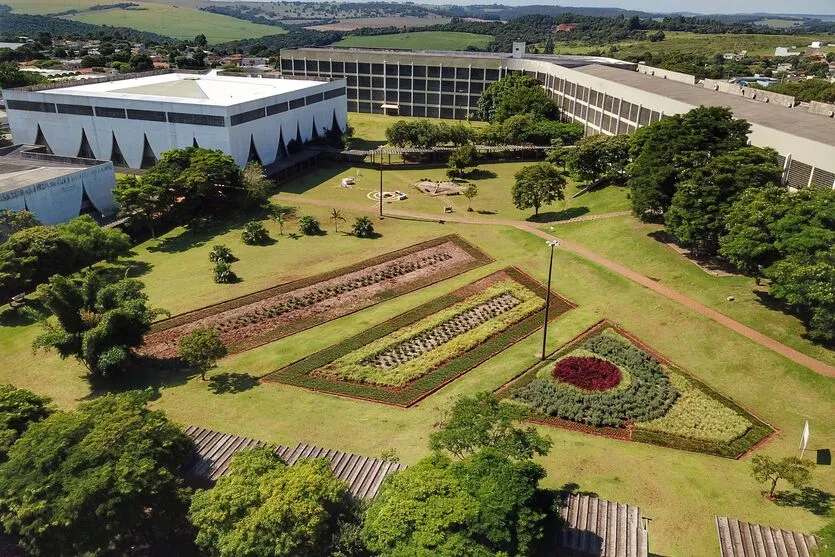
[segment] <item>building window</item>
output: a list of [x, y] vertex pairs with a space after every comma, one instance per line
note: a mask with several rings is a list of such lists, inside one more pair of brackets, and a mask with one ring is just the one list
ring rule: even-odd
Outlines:
[[427, 69], [427, 76], [430, 77], [435, 78], [439, 78], [440, 76], [440, 67], [434, 66], [429, 66]]
[[83, 105], [74, 105], [62, 104], [58, 103], [57, 106], [57, 112], [61, 114], [83, 115], [88, 116], [93, 116], [93, 110], [91, 106]]
[[497, 69], [487, 69], [486, 72], [486, 80], [491, 81], [497, 81], [499, 78], [499, 70]]
[[417, 93], [417, 92], [413, 94], [413, 102], [417, 104], [422, 104], [426, 102], [426, 97], [425, 93]]
[[399, 88], [402, 89], [411, 89], [412, 87], [412, 79], [410, 78], [400, 78], [399, 81]]
[[358, 89], [354, 88], [350, 88], [347, 92], [347, 98], [350, 99], [356, 99], [358, 95]]
[[470, 76], [472, 80], [483, 80], [484, 78], [484, 70], [480, 68], [472, 68], [470, 71]]
[[427, 80], [426, 87], [427, 91], [439, 91], [441, 82], [437, 80]]
[[144, 110], [132, 109], [127, 109], [127, 119], [162, 122], [166, 122], [166, 113], [159, 111]]
[[313, 73], [317, 73], [319, 65], [317, 60], [307, 60], [306, 63], [306, 68], [307, 72]]
[[225, 123], [223, 116], [207, 115], [184, 113], [168, 112], [167, 114], [169, 123], [191, 124], [198, 125], [224, 127]]
[[397, 65], [393, 64], [386, 64], [385, 67], [385, 74], [387, 75], [394, 76], [398, 75], [398, 69]]
[[301, 98], [294, 99], [289, 101], [289, 106], [290, 110], [291, 110], [305, 106], [305, 102], [303, 97]]
[[425, 77], [426, 75], [426, 66], [417, 66], [417, 65], [413, 67], [413, 73], [414, 77]]
[[454, 92], [455, 90], [455, 82], [450, 80], [443, 80], [440, 82], [441, 88], [441, 90], [445, 92]]
[[385, 82], [383, 77], [376, 77], [372, 76], [371, 79], [371, 83], [373, 88], [377, 88], [381, 89], [385, 87]]
[[124, 108], [100, 107], [95, 107], [95, 114], [97, 117], [116, 118], [125, 119], [126, 117]]
[[414, 79], [413, 82], [413, 89], [415, 90], [419, 90], [424, 91], [426, 88], [426, 80], [422, 79]]
[[427, 106], [426, 111], [426, 117], [431, 118], [438, 118], [439, 116], [439, 108], [436, 106]]
[[411, 76], [412, 74], [412, 69], [411, 65], [405, 64], [401, 64], [399, 67], [399, 75], [402, 76]]
[[344, 63], [342, 62], [333, 62], [331, 63], [332, 69], [331, 67], [332, 72], [337, 73], [342, 73], [345, 71], [344, 68]]
[[352, 87], [357, 86], [358, 81], [358, 77], [353, 75], [349, 75], [347, 76], [346, 77], [346, 81], [347, 85]]
[[454, 117], [454, 112], [452, 108], [441, 108], [440, 111], [440, 117], [446, 119], [453, 119]]
[[370, 68], [371, 67], [369, 63], [358, 63], [357, 66], [357, 73], [362, 74], [367, 74], [371, 73]]
[[319, 64], [319, 72], [322, 73], [329, 73], [331, 70], [331, 63], [328, 61], [320, 61]]
[[231, 116], [230, 121], [232, 126], [238, 125], [265, 117], [265, 108], [260, 108], [237, 114]]
[[477, 94], [483, 92], [484, 87], [482, 82], [472, 82], [470, 85], [470, 93], [475, 93]]
[[324, 97], [326, 100], [336, 98], [341, 96], [345, 96], [346, 91], [344, 87], [340, 88], [334, 89], [324, 92]]
[[288, 111], [288, 102], [279, 102], [281, 103], [274, 104], [266, 107], [266, 112], [268, 116]]
[[[375, 75], [380, 75], [384, 74], [384, 65], [380, 63], [372, 63], [371, 66], [371, 73]], [[362, 64], [359, 65], [362, 67]], [[364, 72], [359, 72], [362, 73]]]
[[412, 99], [412, 95], [410, 93], [406, 92], [400, 92], [399, 95], [398, 99], [400, 103], [411, 103]]
[[469, 79], [469, 68], [456, 68], [456, 70], [455, 75], [456, 79], [461, 79], [465, 80]]
[[366, 87], [370, 87], [371, 85], [371, 78], [368, 76], [358, 76], [360, 77], [355, 77], [354, 80], [360, 85], [358, 86]]
[[452, 106], [454, 103], [454, 95], [450, 94], [442, 94], [441, 97], [441, 104], [447, 106]]
[[281, 70], [284, 71], [288, 71], [292, 72], [293, 68], [293, 60], [291, 59], [282, 59], [281, 62]]
[[[345, 62], [344, 72], [347, 74], [350, 73], [357, 73], [357, 63], [353, 62]], [[365, 72], [363, 73], [367, 73], [369, 72]]]
[[385, 91], [382, 89], [372, 89], [372, 100], [379, 101], [384, 101], [385, 99]]
[[419, 117], [426, 117], [426, 108], [423, 106], [413, 106], [412, 109], [412, 116]]
[[322, 101], [323, 99], [323, 93], [315, 93], [317, 94], [310, 95], [305, 97], [305, 101], [306, 105], [311, 105]]
[[12, 100], [10, 99], [5, 102], [8, 108], [27, 111], [55, 113], [56, 109], [55, 104], [51, 103], [17, 100]]
[[426, 103], [430, 105], [438, 105], [440, 102], [440, 95], [436, 93], [428, 93], [426, 96]]

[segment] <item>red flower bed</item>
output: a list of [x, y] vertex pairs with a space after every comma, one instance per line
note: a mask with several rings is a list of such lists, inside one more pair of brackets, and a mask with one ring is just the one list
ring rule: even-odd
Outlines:
[[621, 374], [618, 368], [610, 362], [594, 357], [566, 357], [558, 362], [553, 371], [553, 376], [560, 381], [570, 384], [585, 390], [594, 391], [603, 391], [611, 389], [618, 385], [621, 379]]

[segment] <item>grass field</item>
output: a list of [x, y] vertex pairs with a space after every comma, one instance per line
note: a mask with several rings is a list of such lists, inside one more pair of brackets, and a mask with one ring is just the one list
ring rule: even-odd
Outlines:
[[[665, 32], [666, 39], [658, 42], [642, 41], [617, 43], [617, 57], [643, 54], [647, 52], [655, 54], [677, 51], [704, 55], [709, 57], [718, 53], [747, 51], [752, 56], [773, 56], [775, 47], [782, 46], [790, 46], [801, 48], [809, 45], [814, 40], [835, 41], [835, 37], [819, 35], [794, 35], [790, 36], [749, 34], [699, 34], [687, 32]], [[555, 52], [561, 54], [586, 54], [593, 51], [608, 52], [609, 45], [595, 46], [557, 42]]]
[[[92, 24], [130, 27], [138, 30], [157, 33], [180, 39], [192, 39], [199, 34], [205, 34], [210, 44], [240, 39], [287, 33], [283, 28], [253, 23], [228, 16], [201, 11], [186, 7], [142, 2], [141, 7], [127, 10], [121, 9], [101, 10], [81, 13], [65, 18]], [[24, 1], [17, 5], [27, 5]]]
[[418, 32], [370, 36], [347, 36], [333, 45], [341, 47], [378, 48], [383, 49], [390, 48], [424, 50], [464, 50], [468, 47], [484, 49], [492, 42], [494, 36], [457, 32], [435, 31]]
[[[268, 345], [225, 359], [216, 373], [264, 374], [509, 264], [516, 264], [539, 280], [545, 280], [547, 255], [541, 240], [516, 229], [470, 225], [444, 225], [389, 219], [374, 222], [381, 238], [369, 241], [331, 233], [324, 237], [280, 238], [274, 246], [243, 246], [239, 227], [199, 233], [177, 230], [137, 247], [130, 274], [144, 280], [152, 303], [176, 313], [295, 278], [317, 273], [454, 231], [496, 258], [496, 263]], [[835, 437], [830, 418], [835, 410], [835, 382], [801, 368], [714, 323], [590, 263], [560, 250], [555, 253], [554, 288], [580, 305], [548, 327], [550, 347], [556, 348], [605, 316], [614, 320], [711, 385], [782, 430], [762, 451], [776, 455], [792, 454], [804, 418], [812, 424], [814, 448], [832, 447]], [[546, 484], [555, 488], [571, 482], [600, 496], [639, 505], [651, 518], [652, 552], [662, 555], [717, 555], [713, 513], [809, 532], [823, 525], [824, 519], [801, 507], [779, 507], [759, 497], [760, 487], [748, 477], [748, 463], [543, 428], [555, 442], [553, 453], [542, 461], [549, 473]], [[156, 385], [161, 393], [156, 403], [182, 425], [195, 424], [276, 442], [291, 443], [305, 441], [371, 455], [393, 447], [407, 464], [427, 453], [426, 440], [441, 411], [456, 395], [496, 388], [535, 361], [540, 339], [535, 335], [497, 356], [409, 410], [338, 398], [280, 385], [263, 384], [237, 394], [216, 395], [196, 379], [177, 375], [132, 378], [131, 386]], [[63, 407], [72, 406], [92, 393], [77, 362], [60, 360], [55, 354], [31, 354], [30, 344], [39, 327], [22, 324], [0, 328], [0, 379], [50, 395]], [[243, 281], [233, 285], [213, 284], [207, 254], [213, 243], [227, 243], [240, 260], [233, 266]], [[835, 491], [835, 479], [827, 469], [816, 470], [814, 485], [828, 492]], [[304, 208], [327, 223], [327, 208]], [[273, 236], [279, 238], [274, 224], [267, 224]]]
[[324, 31], [350, 31], [361, 28], [372, 28], [395, 27], [401, 28], [408, 27], [419, 27], [431, 25], [437, 25], [449, 23], [452, 19], [443, 17], [434, 17], [430, 18], [424, 17], [407, 16], [397, 17], [394, 16], [390, 17], [360, 17], [340, 18], [337, 23], [309, 26], [308, 29]]

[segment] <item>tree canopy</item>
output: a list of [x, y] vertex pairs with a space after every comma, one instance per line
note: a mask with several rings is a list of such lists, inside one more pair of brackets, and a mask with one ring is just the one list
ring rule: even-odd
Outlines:
[[565, 178], [556, 166], [548, 162], [541, 162], [521, 168], [515, 175], [515, 182], [510, 190], [515, 208], [522, 209], [534, 208], [536, 216], [541, 206], [564, 199], [563, 191], [566, 184]]
[[569, 151], [566, 156], [566, 162], [569, 168], [582, 180], [594, 182], [604, 178], [614, 179], [622, 176], [629, 161], [630, 140], [629, 136], [616, 135], [616, 136], [594, 135], [580, 139], [574, 148]]
[[41, 421], [50, 415], [53, 411], [49, 404], [50, 399], [23, 389], [18, 389], [11, 385], [0, 385], [0, 462], [4, 461], [6, 455], [13, 444], [26, 430], [31, 424]]
[[197, 328], [181, 338], [178, 347], [178, 355], [182, 361], [199, 372], [202, 380], [205, 380], [205, 373], [215, 367], [217, 360], [227, 355], [228, 351], [215, 329], [203, 328]]
[[430, 447], [436, 451], [445, 451], [459, 458], [464, 458], [484, 448], [489, 447], [510, 458], [521, 460], [548, 453], [552, 444], [551, 440], [539, 434], [534, 427], [517, 427], [529, 414], [529, 410], [523, 406], [504, 403], [491, 393], [482, 392], [472, 396], [460, 397], [453, 406], [448, 417], [444, 419], [439, 430], [430, 435]]
[[538, 80], [531, 76], [520, 74], [511, 74], [493, 83], [487, 87], [478, 99], [478, 115], [481, 120], [500, 123], [514, 115], [530, 113], [538, 117], [550, 120], [559, 120], [559, 108], [554, 100], [549, 98]]
[[632, 204], [635, 215], [646, 220], [656, 219], [667, 212], [679, 183], [689, 178], [690, 172], [703, 166], [711, 159], [719, 155], [745, 147], [750, 127], [747, 121], [734, 119], [730, 109], [719, 107], [698, 107], [684, 114], [672, 115], [637, 130], [633, 136], [630, 148], [630, 163], [628, 167], [628, 184], [632, 191]]
[[98, 376], [108, 376], [122, 371], [133, 348], [140, 345], [152, 322], [163, 311], [149, 307], [147, 295], [142, 292], [143, 284], [130, 278], [109, 283], [100, 272], [89, 272], [79, 278], [70, 278], [56, 274], [38, 288], [38, 294], [45, 307], [54, 315], [55, 322], [48, 318], [43, 321], [44, 332], [35, 339], [33, 347], [56, 350], [61, 358], [74, 357], [86, 367], [91, 374]]
[[161, 412], [146, 408], [151, 392], [134, 391], [116, 395], [106, 395], [80, 405], [77, 411], [56, 413], [30, 426], [8, 452], [8, 460], [0, 466], [0, 521], [6, 533], [19, 537], [21, 546], [34, 555], [55, 557], [80, 555], [125, 554], [139, 547], [164, 548], [174, 531], [183, 526], [187, 499], [180, 473], [190, 454], [191, 443], [188, 437]]
[[338, 532], [338, 521], [343, 518], [349, 508], [346, 492], [346, 484], [334, 477], [326, 460], [303, 460], [288, 468], [270, 448], [256, 448], [237, 453], [230, 463], [229, 474], [220, 479], [212, 489], [198, 492], [193, 497], [189, 514], [190, 519], [198, 531], [196, 543], [217, 557], [306, 557], [330, 555], [333, 541]]
[[489, 447], [459, 461], [453, 461], [442, 455], [430, 456], [387, 480], [377, 498], [368, 509], [363, 531], [368, 548], [377, 554], [387, 556], [425, 555], [452, 556], [528, 555], [542, 535], [543, 513], [536, 508], [534, 497], [538, 482], [544, 475], [543, 469], [529, 460], [515, 462]]

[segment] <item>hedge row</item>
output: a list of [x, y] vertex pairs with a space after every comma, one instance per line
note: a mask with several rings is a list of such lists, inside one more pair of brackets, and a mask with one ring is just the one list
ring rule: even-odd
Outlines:
[[417, 252], [451, 242], [475, 259], [473, 261], [447, 270], [446, 272], [428, 276], [405, 287], [382, 292], [375, 297], [374, 303], [388, 299], [413, 291], [493, 262], [492, 258], [459, 236], [453, 234], [440, 237], [367, 259], [357, 263], [328, 272], [271, 287], [222, 302], [163, 319], [153, 324], [151, 332], [157, 332], [188, 323], [219, 313], [264, 300], [271, 297], [307, 287], [373, 266], [388, 262]]
[[[472, 291], [472, 284], [433, 300], [366, 330], [357, 335], [289, 365], [264, 377], [264, 381], [273, 381], [325, 392], [405, 407], [411, 406], [426, 396], [531, 334], [542, 326], [544, 312], [540, 310], [502, 331], [490, 337], [480, 344], [401, 388], [388, 388], [321, 377], [313, 375], [314, 371], [376, 340], [458, 303], [465, 294]], [[476, 282], [486, 282], [503, 274], [527, 286], [533, 280], [514, 268], [507, 268]], [[551, 317], [559, 316], [572, 306], [558, 297], [552, 296]]]

